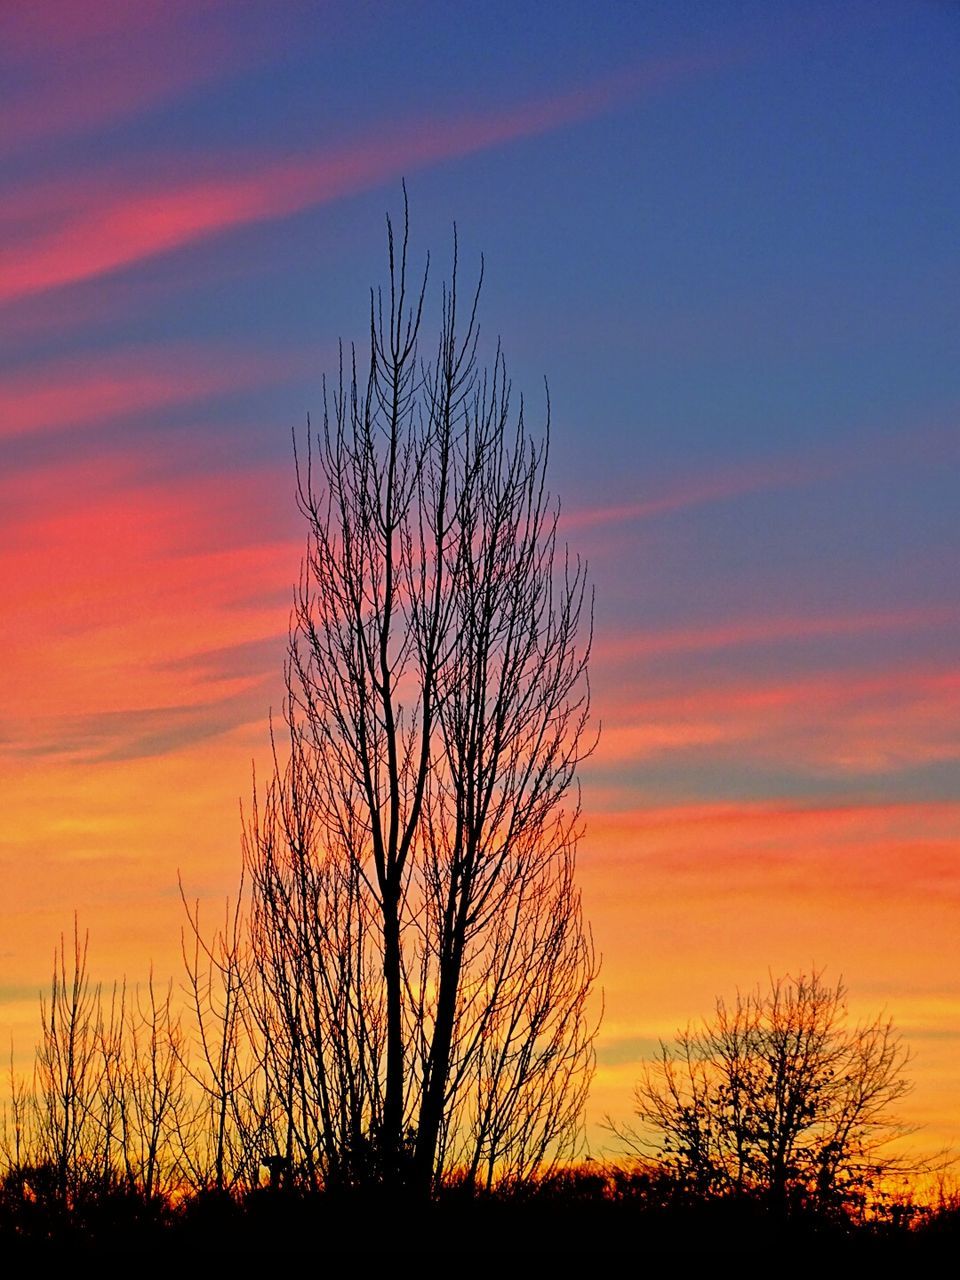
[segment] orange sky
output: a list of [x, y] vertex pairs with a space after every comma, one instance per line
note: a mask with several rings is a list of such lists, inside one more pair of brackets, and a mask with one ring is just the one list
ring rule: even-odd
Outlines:
[[953, 73], [941, 67], [944, 16], [898, 18], [896, 5], [851, 3], [842, 31], [829, 4], [811, 19], [770, 19], [767, 5], [680, 6], [588, 8], [562, 0], [533, 39], [523, 8], [497, 4], [455, 22], [436, 4], [405, 21], [335, 4], [243, 5], [56, 1], [0, 11], [0, 74], [11, 87], [0, 125], [0, 619], [4, 680], [0, 722], [0, 1028], [27, 1058], [55, 943], [77, 911], [97, 977], [177, 975], [182, 917], [176, 875], [212, 915], [236, 883], [241, 804], [269, 757], [267, 714], [281, 705], [286, 624], [302, 550], [289, 433], [320, 408], [320, 375], [335, 368], [338, 336], [364, 338], [368, 284], [383, 273], [383, 208], [398, 206], [400, 174], [410, 183], [417, 262], [428, 244], [445, 270], [455, 217], [471, 273], [486, 251], [483, 342], [502, 330], [510, 369], [539, 423], [545, 372], [553, 403], [552, 480], [563, 501], [562, 533], [588, 557], [598, 597], [591, 680], [601, 745], [583, 770], [581, 885], [602, 965], [605, 1011], [590, 1118], [595, 1148], [604, 1114], [626, 1120], [641, 1059], [675, 1029], [741, 987], [814, 965], [846, 980], [855, 1017], [887, 1009], [913, 1049], [915, 1090], [902, 1108], [926, 1148], [960, 1142], [960, 658], [956, 215]]
[[[239, 802], [249, 795], [252, 760], [267, 766], [267, 708], [279, 706], [287, 601], [301, 555], [284, 469], [144, 480], [156, 458], [102, 455], [94, 472], [70, 464], [39, 471], [17, 487], [15, 536], [4, 538], [0, 567], [7, 620], [4, 764], [6, 871], [0, 926], [6, 939], [3, 1016], [23, 1051], [36, 1030], [38, 982], [44, 980], [54, 940], [77, 910], [100, 978], [177, 973], [181, 916], [176, 876], [214, 912], [235, 881], [239, 850]], [[638, 1060], [680, 1023], [709, 1011], [715, 995], [814, 962], [848, 981], [855, 1013], [887, 1008], [914, 1049], [917, 1088], [903, 1112], [926, 1126], [924, 1142], [957, 1140], [953, 1051], [960, 1014], [955, 923], [960, 897], [956, 844], [960, 802], [751, 801], [668, 803], [637, 799], [617, 771], [699, 747], [786, 758], [802, 751], [821, 769], [884, 768], [905, 754], [925, 760], [956, 752], [960, 675], [903, 668], [859, 677], [798, 676], [793, 680], [645, 681], [626, 675], [646, 655], [794, 641], [806, 631], [856, 634], [860, 628], [921, 629], [939, 616], [755, 620], [685, 633], [639, 631], [621, 638], [599, 632], [593, 675], [603, 732], [584, 782], [587, 831], [580, 860], [584, 901], [602, 957], [605, 1008], [592, 1119], [627, 1114]]]

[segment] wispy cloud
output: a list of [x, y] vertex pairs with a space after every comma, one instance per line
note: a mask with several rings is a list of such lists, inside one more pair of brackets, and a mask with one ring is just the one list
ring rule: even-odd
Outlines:
[[[706, 58], [677, 59], [646, 64], [589, 86], [482, 114], [387, 123], [339, 150], [317, 151], [280, 158], [266, 154], [256, 158], [218, 155], [196, 158], [165, 183], [144, 175], [132, 180], [127, 173], [104, 174], [97, 180], [64, 178], [58, 195], [47, 182], [37, 200], [45, 215], [40, 229], [21, 226], [0, 267], [0, 305], [106, 274], [244, 225], [281, 218], [366, 189], [419, 168], [555, 130], [730, 62], [730, 54]], [[17, 200], [21, 210], [29, 206], [29, 192]]]
[[824, 465], [815, 460], [803, 462], [791, 459], [767, 464], [753, 464], [735, 468], [721, 468], [710, 473], [666, 482], [661, 492], [631, 502], [603, 505], [564, 512], [561, 517], [561, 526], [565, 532], [644, 520], [703, 505], [735, 498], [775, 488], [806, 484], [824, 475]]
[[157, 707], [135, 707], [94, 712], [81, 716], [48, 716], [11, 726], [0, 748], [1, 755], [37, 760], [106, 763], [154, 757], [177, 752], [206, 739], [227, 733], [244, 724], [265, 722], [269, 674], [228, 696], [200, 699], [181, 705]]
[[741, 618], [719, 623], [707, 622], [701, 625], [651, 631], [638, 629], [625, 636], [601, 637], [596, 641], [593, 651], [598, 661], [630, 661], [647, 656], [683, 652], [731, 649], [814, 639], [896, 632], [911, 632], [949, 624], [960, 625], [960, 609], [948, 607], [930, 607], [921, 609], [818, 615], [806, 614], [792, 616]]
[[764, 881], [770, 891], [784, 875], [814, 896], [838, 895], [850, 889], [887, 897], [898, 888], [924, 896], [946, 893], [960, 899], [960, 874], [955, 855], [957, 833], [960, 828], [960, 802], [823, 804], [774, 801], [760, 803], [677, 805], [591, 813], [585, 848], [589, 862], [600, 860], [607, 871], [641, 860], [645, 875], [652, 878], [659, 867], [675, 883], [697, 881], [700, 892], [715, 893], [717, 884], [732, 878], [763, 893]]
[[0, 10], [0, 67], [5, 79], [4, 109], [0, 121], [0, 155], [16, 154], [39, 144], [115, 124], [178, 97], [197, 86], [260, 61], [276, 39], [277, 23], [239, 23], [232, 19], [230, 8], [187, 0], [99, 0], [94, 4], [79, 4], [74, 0], [44, 0], [43, 4], [7, 4]]
[[[878, 673], [823, 671], [810, 676], [774, 679], [748, 674], [731, 678], [686, 676], [682, 681], [661, 682], [648, 693], [632, 699], [622, 688], [610, 711], [592, 767], [600, 770], [634, 761], [693, 753], [701, 760], [728, 764], [733, 750], [739, 764], [765, 770], [773, 765], [796, 774], [828, 775], [837, 778], [888, 774], [960, 759], [960, 669], [895, 667]], [[597, 682], [602, 696], [603, 678]]]
[[897, 468], [955, 463], [960, 449], [960, 433], [956, 426], [919, 425], [913, 422], [905, 429], [878, 432], [873, 428], [851, 425], [847, 439], [840, 445], [815, 445], [804, 453], [735, 465], [719, 465], [708, 471], [663, 479], [658, 490], [651, 491], [650, 481], [645, 484], [647, 491], [630, 501], [617, 501], [561, 512], [560, 525], [564, 533], [584, 531], [650, 520], [666, 515], [767, 492], [792, 489], [865, 474], [892, 467]]
[[0, 384], [0, 440], [33, 433], [98, 424], [130, 414], [140, 414], [274, 384], [305, 368], [306, 358], [298, 353], [270, 355], [261, 351], [245, 351], [206, 347], [202, 351], [185, 345], [123, 350], [45, 362], [5, 376]]
[[280, 652], [272, 665], [265, 657], [272, 638], [284, 633], [301, 551], [300, 538], [291, 536], [286, 506], [277, 500], [289, 488], [285, 472], [261, 466], [209, 474], [150, 477], [153, 456], [130, 449], [119, 454], [47, 466], [17, 477], [21, 504], [0, 548], [0, 592], [4, 600], [4, 658], [8, 681], [0, 736], [20, 754], [53, 751], [57, 741], [105, 753], [114, 728], [117, 743], [149, 740], [155, 749], [228, 722], [247, 694], [272, 674], [280, 684]]

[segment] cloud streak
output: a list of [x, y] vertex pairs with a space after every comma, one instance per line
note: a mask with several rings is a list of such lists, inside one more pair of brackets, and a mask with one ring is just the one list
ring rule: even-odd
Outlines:
[[625, 636], [599, 639], [592, 649], [599, 662], [630, 661], [649, 656], [685, 652], [708, 651], [777, 644], [787, 642], [882, 633], [911, 632], [946, 625], [960, 625], [960, 609], [946, 607], [932, 607], [922, 609], [836, 614], [821, 616], [807, 614], [783, 617], [757, 617], [654, 631], [636, 630]]
[[716, 893], [718, 884], [748, 886], [760, 894], [784, 876], [816, 897], [855, 891], [888, 899], [899, 891], [936, 899], [942, 893], [960, 902], [960, 874], [955, 857], [956, 837], [960, 824], [960, 802], [835, 804], [773, 802], [677, 805], [592, 813], [585, 845], [590, 862], [601, 859], [606, 869], [643, 859], [644, 875], [662, 874], [676, 884], [681, 879], [704, 895]]
[[102, 175], [98, 183], [88, 183], [79, 205], [76, 179], [65, 179], [58, 194], [45, 185], [41, 201], [49, 224], [35, 232], [22, 230], [0, 268], [0, 305], [102, 276], [242, 226], [274, 220], [357, 193], [411, 171], [552, 131], [623, 105], [646, 92], [652, 92], [732, 62], [730, 55], [654, 62], [577, 90], [470, 117], [412, 119], [398, 126], [389, 123], [337, 150], [308, 152], [291, 158], [207, 156], [193, 162], [192, 170], [164, 183], [144, 176], [132, 181], [123, 174]]
[[[727, 768], [731, 763], [764, 771], [773, 766], [797, 775], [814, 773], [838, 778], [881, 776], [960, 759], [960, 669], [948, 667], [914, 668], [903, 666], [872, 674], [827, 671], [801, 678], [773, 679], [749, 675], [706, 680], [688, 675], [681, 681], [659, 682], [659, 688], [632, 701], [622, 688], [606, 723], [591, 768], [599, 771], [640, 761], [685, 754]], [[607, 683], [602, 676], [596, 682], [601, 699]]]
[[[0, 734], [9, 755], [49, 754], [59, 749], [86, 754], [139, 749], [168, 750], [205, 732], [219, 732], [250, 712], [246, 697], [272, 676], [280, 684], [280, 651], [268, 662], [276, 637], [284, 633], [302, 546], [277, 498], [288, 486], [285, 470], [257, 467], [210, 474], [149, 478], [155, 459], [150, 451], [131, 450], [44, 468], [16, 477], [21, 503], [0, 547], [0, 591], [4, 599], [6, 691]], [[261, 717], [270, 703], [266, 693], [257, 695]]]
[[[77, 4], [75, 0], [45, 0], [44, 5], [9, 4], [0, 12], [0, 67], [7, 85], [0, 125], [0, 156], [15, 155], [48, 142], [109, 126], [174, 100], [201, 85], [262, 60], [276, 39], [276, 24], [263, 21], [252, 26], [232, 21], [228, 8], [177, 0], [139, 0], [134, 6], [123, 0], [97, 0], [97, 4]], [[50, 76], [51, 56], [55, 57], [57, 74]]]
[[721, 469], [708, 475], [690, 477], [684, 480], [666, 484], [661, 494], [631, 502], [585, 508], [562, 514], [560, 523], [564, 532], [582, 530], [649, 519], [699, 506], [740, 497], [776, 488], [805, 484], [822, 477], [825, 467], [815, 461], [791, 461], [746, 466], [736, 469]]
[[158, 707], [135, 707], [92, 713], [81, 716], [54, 716], [13, 726], [9, 736], [0, 746], [0, 755], [50, 761], [64, 760], [100, 764], [148, 758], [179, 752], [206, 739], [227, 733], [245, 724], [263, 724], [268, 699], [267, 688], [271, 672], [224, 697], [200, 699], [183, 705]]
[[893, 467], [938, 466], [957, 462], [959, 436], [955, 427], [919, 427], [912, 423], [908, 429], [877, 434], [875, 430], [856, 432], [853, 442], [840, 447], [822, 446], [812, 448], [807, 453], [734, 466], [719, 466], [708, 472], [664, 480], [659, 491], [627, 502], [614, 502], [561, 512], [560, 526], [564, 533], [585, 531], [645, 521], [709, 505], [773, 491], [800, 488]]
[[128, 415], [139, 415], [277, 383], [306, 367], [307, 358], [297, 353], [278, 355], [206, 347], [201, 353], [193, 347], [173, 345], [140, 349], [123, 349], [103, 354], [46, 362], [5, 376], [0, 386], [0, 440], [37, 433], [99, 424]]

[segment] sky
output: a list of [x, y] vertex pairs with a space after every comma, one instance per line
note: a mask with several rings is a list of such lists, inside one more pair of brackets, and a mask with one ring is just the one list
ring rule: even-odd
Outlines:
[[603, 964], [604, 1012], [589, 1123], [599, 1151], [603, 1116], [628, 1119], [640, 1063], [658, 1041], [740, 988], [816, 966], [847, 983], [854, 1018], [886, 1010], [912, 1048], [914, 1091], [901, 1109], [926, 1147], [960, 1142], [960, 603], [959, 596], [960, 330], [960, 6], [916, 0], [486, 3], [46, 0], [0, 7], [0, 630], [4, 675], [0, 717], [0, 1032], [27, 1050], [56, 940], [78, 914], [98, 976], [176, 974], [183, 917], [176, 877], [214, 919], [240, 868], [240, 805], [269, 759], [268, 714], [282, 703], [285, 632], [305, 534], [295, 507], [291, 435], [321, 408], [321, 376], [335, 368], [338, 338], [364, 340], [369, 287], [385, 275], [385, 213], [399, 214], [407, 180], [414, 254], [447, 269], [456, 221], [463, 273], [484, 267], [482, 350], [501, 337], [513, 384], [525, 392], [531, 425], [543, 422], [545, 377], [552, 405], [551, 476], [569, 546], [587, 557], [597, 596], [591, 682], [601, 744], [581, 773], [586, 830], [579, 861], [584, 905]]

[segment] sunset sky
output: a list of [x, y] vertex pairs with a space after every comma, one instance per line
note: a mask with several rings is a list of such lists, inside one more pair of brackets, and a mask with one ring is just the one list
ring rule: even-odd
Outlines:
[[182, 913], [176, 874], [212, 917], [237, 880], [241, 803], [269, 759], [268, 713], [281, 705], [283, 648], [304, 533], [294, 505], [291, 433], [320, 409], [320, 376], [335, 367], [337, 337], [364, 341], [368, 287], [385, 273], [384, 213], [399, 214], [406, 177], [416, 261], [430, 249], [438, 280], [448, 268], [456, 219], [465, 276], [487, 264], [481, 318], [485, 356], [498, 335], [533, 425], [543, 422], [545, 376], [553, 409], [551, 476], [569, 545], [587, 557], [597, 596], [592, 685], [601, 745], [581, 775], [587, 832], [579, 859], [585, 908], [602, 958], [605, 1011], [590, 1121], [628, 1117], [639, 1062], [661, 1036], [712, 1008], [714, 996], [817, 964], [848, 983], [855, 1015], [887, 1010], [913, 1048], [915, 1090], [903, 1110], [929, 1146], [960, 1142], [960, 359], [960, 6], [911, 0], [418, 3], [48, 0], [0, 6], [0, 582], [2, 586], [0, 1032], [27, 1055], [55, 941], [78, 914], [98, 977], [176, 974]]

